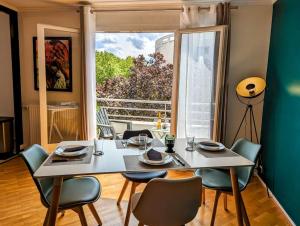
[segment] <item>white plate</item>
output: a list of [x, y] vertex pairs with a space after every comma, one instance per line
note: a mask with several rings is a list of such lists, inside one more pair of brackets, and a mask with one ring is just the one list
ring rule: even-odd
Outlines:
[[165, 165], [173, 161], [173, 157], [170, 155], [166, 153], [161, 152], [162, 156], [162, 160], [158, 161], [149, 160], [147, 156], [146, 152], [144, 153], [138, 157], [139, 161], [140, 161], [146, 164], [151, 165]]
[[55, 151], [55, 155], [56, 154], [60, 156], [69, 157], [73, 157], [82, 155], [88, 152], [88, 147], [82, 149], [78, 151], [72, 152], [64, 152], [65, 147], [66, 148], [71, 148], [75, 146], [71, 145], [69, 146], [58, 147]]
[[[130, 137], [132, 138], [128, 139], [128, 143], [130, 143], [130, 144], [139, 146], [144, 145], [140, 143], [138, 139], [140, 138], [137, 136], [134, 137]], [[152, 144], [150, 143], [154, 140], [151, 138], [147, 138], [147, 144]]]
[[[222, 143], [211, 141], [204, 141], [196, 143], [196, 148], [198, 148], [208, 151], [220, 151], [224, 149], [225, 147]], [[202, 142], [203, 142], [211, 143], [216, 145], [218, 146], [214, 146], [204, 145]]]

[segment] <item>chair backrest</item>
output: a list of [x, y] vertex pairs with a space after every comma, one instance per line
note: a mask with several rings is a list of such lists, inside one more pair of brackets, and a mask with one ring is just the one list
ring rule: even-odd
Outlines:
[[149, 130], [147, 129], [143, 129], [145, 130], [126, 130], [123, 135], [123, 139], [128, 139], [132, 137], [137, 136], [140, 134], [148, 134], [146, 135], [150, 138], [153, 138], [153, 136]]
[[113, 133], [110, 128], [104, 127], [100, 125], [110, 125], [110, 123], [107, 112], [105, 108], [100, 108], [97, 112], [96, 114], [97, 124], [100, 129], [101, 136], [104, 137], [108, 137], [113, 135]]
[[145, 225], [166, 226], [174, 226], [183, 225], [191, 221], [196, 215], [201, 203], [201, 197], [202, 181], [200, 177], [192, 177], [192, 178], [173, 180], [163, 179], [159, 178], [151, 180], [147, 185], [142, 194], [138, 202], [134, 208], [133, 213], [138, 220]]
[[31, 147], [24, 151], [20, 153], [25, 162], [35, 183], [40, 193], [41, 198], [43, 203], [47, 207], [50, 205], [47, 201], [46, 197], [53, 187], [53, 179], [51, 178], [46, 178], [38, 179], [33, 177], [33, 175], [35, 172], [45, 160], [48, 156], [48, 153], [39, 145], [35, 144], [31, 146]]
[[[233, 145], [231, 149], [231, 150], [235, 152], [256, 164], [261, 147], [261, 146], [262, 145], [253, 143], [248, 140], [244, 138], [237, 140]], [[237, 169], [237, 173], [239, 181], [243, 186], [242, 190], [246, 187], [250, 180], [254, 169], [255, 165], [251, 167], [238, 167]]]

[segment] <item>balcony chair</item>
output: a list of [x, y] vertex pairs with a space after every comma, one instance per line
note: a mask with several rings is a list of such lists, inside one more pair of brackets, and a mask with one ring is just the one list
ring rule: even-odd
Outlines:
[[[225, 170], [212, 168], [205, 169], [200, 169], [196, 170], [195, 175], [202, 177], [202, 183], [203, 187], [207, 189], [211, 189], [216, 191], [212, 216], [210, 225], [214, 225], [217, 207], [219, 198], [222, 193], [232, 195], [232, 190], [230, 174], [229, 170]], [[258, 157], [260, 151], [261, 145], [253, 143], [244, 138], [236, 141], [232, 147], [231, 150], [248, 159], [256, 164]], [[239, 188], [241, 192], [245, 190], [247, 186], [250, 181], [255, 165], [250, 167], [239, 167], [236, 169], [238, 178]], [[241, 195], [240, 200], [242, 211], [243, 217], [246, 225], [250, 225], [249, 221], [243, 200]], [[226, 203], [226, 195], [223, 203]]]
[[[127, 226], [129, 222], [131, 211], [130, 212], [131, 208], [130, 209], [132, 195], [134, 194], [137, 186], [142, 183], [147, 183], [151, 180], [155, 178], [164, 178], [167, 174], [167, 170], [162, 170], [164, 171], [143, 172], [131, 173], [122, 173], [122, 176], [126, 179], [118, 199], [117, 201], [117, 205], [120, 205], [120, 203], [130, 181], [131, 182], [132, 182], [130, 193], [125, 221], [124, 225]], [[130, 131], [126, 130], [123, 135], [123, 139], [128, 139], [132, 137], [137, 136], [142, 133], [147, 134], [149, 138], [154, 138], [149, 130]]]
[[127, 126], [127, 130], [132, 130], [132, 122], [120, 120], [110, 120], [108, 116], [107, 112], [105, 108], [100, 108], [100, 109], [96, 114], [97, 122], [98, 138], [111, 139], [121, 139], [122, 135], [121, 134], [117, 134], [111, 122], [126, 124]]
[[145, 225], [154, 226], [175, 226], [184, 225], [193, 220], [196, 215], [201, 204], [201, 196], [200, 196], [202, 187], [201, 178], [196, 176], [191, 178], [176, 180], [158, 179], [154, 179], [149, 182], [142, 193], [133, 194], [131, 207], [133, 214], [139, 221], [139, 226]]
[[[101, 220], [93, 204], [95, 202], [99, 199], [101, 190], [101, 186], [97, 178], [88, 176], [90, 177], [80, 177], [64, 179], [62, 186], [58, 211], [63, 212], [66, 210], [70, 209], [77, 213], [79, 216], [82, 226], [86, 226], [87, 224], [83, 209], [83, 206], [87, 204], [98, 224], [98, 225], [102, 225]], [[42, 204], [48, 209], [44, 222], [44, 226], [47, 225], [48, 218], [49, 214], [49, 209], [52, 198], [53, 178], [46, 178], [38, 179], [32, 176], [35, 172], [48, 156], [47, 152], [40, 146], [35, 144], [20, 154], [24, 160], [27, 166], [40, 194]]]

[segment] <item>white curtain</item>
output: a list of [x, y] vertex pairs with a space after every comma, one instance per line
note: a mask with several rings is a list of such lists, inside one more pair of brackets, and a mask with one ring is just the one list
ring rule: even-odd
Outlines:
[[91, 6], [82, 6], [81, 11], [82, 9], [81, 16], [82, 16], [81, 21], [81, 25], [83, 49], [83, 74], [84, 78], [82, 80], [83, 82], [82, 87], [84, 91], [82, 100], [83, 102], [82, 107], [83, 105], [83, 114], [86, 116], [82, 119], [86, 121], [83, 124], [83, 130], [86, 130], [86, 135], [85, 139], [92, 139], [96, 138], [96, 83], [95, 60], [95, 15], [91, 13]]
[[[179, 92], [178, 102], [177, 133], [177, 137], [182, 138], [189, 136], [194, 136], [200, 138], [212, 138], [213, 121], [214, 113], [215, 60], [215, 42], [216, 32], [196, 32], [190, 33], [182, 34], [181, 48], [180, 67]], [[181, 17], [181, 24], [182, 28], [186, 28], [212, 26], [216, 24], [216, 12], [215, 7], [211, 6], [209, 10], [199, 10], [197, 5], [192, 7], [185, 7]]]

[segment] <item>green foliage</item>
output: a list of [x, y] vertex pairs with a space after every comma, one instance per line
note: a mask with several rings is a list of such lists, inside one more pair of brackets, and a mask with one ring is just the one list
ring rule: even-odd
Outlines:
[[122, 76], [127, 78], [130, 76], [131, 72], [131, 68], [133, 65], [133, 57], [129, 56], [125, 59], [120, 58], [111, 53], [105, 51], [103, 52], [96, 51], [96, 74], [97, 84], [102, 84], [108, 79], [110, 79], [117, 76]]

